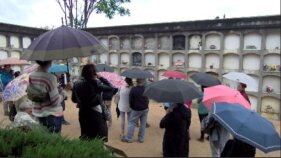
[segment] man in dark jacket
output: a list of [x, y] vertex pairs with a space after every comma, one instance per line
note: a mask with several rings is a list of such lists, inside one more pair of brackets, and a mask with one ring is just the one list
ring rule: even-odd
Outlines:
[[184, 104], [177, 103], [175, 104], [174, 104], [168, 108], [168, 112], [165, 116], [161, 121], [160, 124], [160, 128], [165, 128], [165, 131], [163, 141], [163, 156], [166, 157], [188, 157], [189, 153], [189, 129], [191, 122], [191, 110], [188, 108], [184, 106]]
[[128, 128], [128, 132], [127, 137], [121, 140], [124, 142], [132, 143], [133, 136], [135, 127], [138, 120], [140, 120], [140, 124], [138, 136], [138, 141], [141, 143], [143, 143], [144, 139], [146, 126], [148, 111], [149, 111], [148, 107], [149, 101], [147, 97], [143, 96], [143, 93], [145, 89], [144, 84], [144, 80], [142, 79], [137, 79], [137, 86], [132, 88], [129, 95], [129, 101], [131, 109], [132, 109], [130, 115]]

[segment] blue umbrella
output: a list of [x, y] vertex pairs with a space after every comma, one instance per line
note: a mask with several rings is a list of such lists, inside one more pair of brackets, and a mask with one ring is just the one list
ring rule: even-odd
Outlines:
[[60, 72], [68, 72], [68, 69], [66, 65], [62, 64], [51, 64], [53, 65], [49, 68], [49, 72], [57, 73]]
[[262, 117], [257, 113], [247, 109], [239, 104], [231, 104], [222, 102], [224, 103], [215, 103], [212, 107], [212, 117], [228, 130], [228, 131], [232, 133], [234, 137], [259, 149], [265, 153], [273, 151], [280, 150], [280, 144], [281, 140], [272, 123], [266, 119]]

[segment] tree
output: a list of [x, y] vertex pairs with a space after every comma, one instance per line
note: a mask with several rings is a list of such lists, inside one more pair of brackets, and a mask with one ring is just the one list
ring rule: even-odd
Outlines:
[[116, 15], [124, 16], [126, 15], [130, 15], [130, 10], [122, 6], [122, 4], [126, 3], [130, 3], [131, 0], [56, 0], [60, 7], [64, 15], [63, 19], [66, 25], [75, 28], [87, 28], [88, 21], [90, 17], [90, 16], [95, 10], [95, 13], [100, 14], [104, 13], [107, 18], [111, 19]]

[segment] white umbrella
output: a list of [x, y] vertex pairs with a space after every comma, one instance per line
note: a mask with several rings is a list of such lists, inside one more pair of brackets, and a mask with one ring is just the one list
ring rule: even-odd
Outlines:
[[222, 76], [224, 77], [224, 78], [238, 82], [246, 84], [247, 86], [248, 91], [253, 91], [257, 92], [258, 90], [258, 82], [252, 77], [244, 73], [240, 72], [230, 72]]

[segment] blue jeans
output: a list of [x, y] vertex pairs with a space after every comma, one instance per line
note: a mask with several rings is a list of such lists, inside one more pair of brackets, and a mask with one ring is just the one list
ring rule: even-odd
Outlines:
[[61, 133], [62, 122], [63, 120], [63, 116], [58, 117], [51, 115], [50, 116], [44, 117], [39, 117], [38, 119], [40, 124], [44, 126], [48, 129], [49, 132], [54, 133], [59, 133], [57, 134]]
[[144, 140], [146, 126], [147, 118], [148, 113], [149, 109], [144, 109], [146, 110], [138, 111], [132, 110], [130, 114], [129, 121], [128, 129], [127, 138], [128, 141], [132, 142], [133, 137], [134, 133], [134, 130], [137, 122], [140, 120], [140, 125], [138, 135], [138, 141], [139, 141], [143, 142]]

